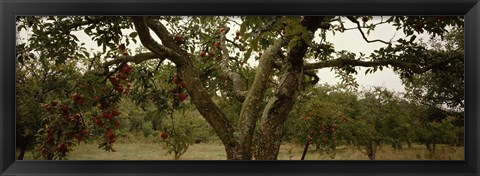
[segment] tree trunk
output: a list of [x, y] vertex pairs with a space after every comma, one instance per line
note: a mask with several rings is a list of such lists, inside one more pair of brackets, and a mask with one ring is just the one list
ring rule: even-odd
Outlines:
[[[306, 42], [303, 40], [289, 50], [282, 71], [284, 74], [280, 77], [278, 87], [274, 94], [264, 109], [261, 119], [259, 133], [259, 142], [256, 151], [256, 160], [276, 160], [277, 158], [281, 142], [282, 135], [284, 130], [284, 125], [288, 115], [291, 110], [300, 91], [299, 90], [303, 76], [303, 58], [307, 50], [308, 46]], [[305, 17], [301, 24], [309, 31], [315, 32], [319, 25], [323, 17]]]
[[426, 142], [428, 143], [425, 143], [427, 150], [431, 153], [432, 152], [432, 148], [430, 143]]
[[252, 160], [252, 150], [253, 137], [257, 121], [261, 110], [259, 105], [262, 103], [267, 85], [268, 81], [269, 81], [272, 68], [272, 63], [275, 56], [280, 50], [284, 43], [284, 39], [278, 39], [269, 48], [261, 58], [258, 66], [255, 73], [255, 78], [251, 87], [243, 103], [238, 123], [237, 124], [237, 139], [241, 146], [241, 156], [242, 160]]
[[203, 84], [200, 80], [198, 72], [193, 66], [192, 62], [189, 60], [183, 64], [177, 66], [177, 71], [178, 75], [186, 84], [186, 88], [193, 103], [196, 107], [200, 113], [213, 128], [225, 147], [225, 150], [227, 154], [227, 159], [232, 160], [237, 160], [241, 158], [239, 151], [240, 146], [235, 139], [234, 134], [234, 128], [231, 123], [226, 116], [216, 104], [212, 100], [210, 96], [204, 88]]
[[278, 154], [282, 136], [284, 129], [284, 124], [287, 118], [288, 114], [291, 110], [295, 101], [295, 100], [299, 93], [298, 89], [301, 82], [302, 73], [301, 71], [298, 73], [290, 73], [282, 76], [281, 86], [276, 94], [276, 96], [271, 99], [266, 106], [262, 116], [260, 130], [259, 144], [257, 148], [257, 153], [256, 157], [260, 160], [276, 160]]
[[25, 153], [27, 150], [29, 146], [32, 141], [33, 137], [32, 135], [25, 136], [18, 135], [17, 144], [17, 148], [19, 148], [19, 156], [18, 154], [17, 160], [23, 160], [24, 158]]

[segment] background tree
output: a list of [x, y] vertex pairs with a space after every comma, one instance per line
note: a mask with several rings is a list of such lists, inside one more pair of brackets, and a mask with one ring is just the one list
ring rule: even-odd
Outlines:
[[[357, 73], [358, 66], [369, 67], [367, 74], [390, 66], [406, 79], [434, 70], [441, 70], [446, 73], [459, 71], [454, 67], [445, 69], [444, 65], [460, 64], [461, 53], [440, 52], [420, 46], [416, 40], [416, 34], [425, 32], [433, 36], [443, 36], [450, 29], [463, 29], [463, 18], [451, 16], [445, 17], [392, 17], [378, 23], [369, 22], [372, 17], [350, 16], [344, 17], [326, 16], [306, 17], [302, 16], [290, 17], [277, 16], [267, 17], [213, 17], [209, 16], [195, 17], [100, 17], [64, 16], [60, 17], [18, 17], [17, 24], [19, 30], [24, 29], [29, 32], [27, 52], [38, 52], [56, 65], [61, 65], [74, 58], [91, 61], [83, 67], [82, 75], [90, 87], [78, 90], [85, 99], [87, 105], [99, 106], [88, 113], [93, 122], [94, 136], [101, 136], [104, 141], [101, 145], [107, 150], [112, 150], [111, 146], [115, 140], [115, 118], [109, 118], [115, 109], [121, 96], [129, 96], [130, 89], [138, 89], [141, 94], [158, 96], [146, 96], [161, 102], [172, 97], [180, 105], [187, 96], [202, 116], [212, 127], [224, 145], [228, 160], [248, 160], [253, 159], [264, 160], [276, 160], [288, 115], [302, 91], [302, 87], [305, 83], [318, 81], [315, 70], [329, 68], [339, 71], [346, 76]], [[366, 42], [380, 42], [386, 44], [368, 56], [361, 54], [358, 58], [354, 53], [347, 51], [337, 51], [325, 36], [326, 31], [340, 33], [346, 30], [358, 30]], [[160, 81], [170, 81], [155, 79], [155, 70], [160, 71], [163, 65], [169, 65], [175, 70], [176, 84], [180, 88], [173, 91], [174, 97], [166, 90], [153, 91], [148, 87]], [[386, 41], [378, 39], [368, 39], [366, 33], [374, 29], [377, 24], [389, 23], [396, 26], [407, 35], [406, 39], [400, 39], [396, 41]], [[83, 32], [93, 40], [103, 50], [101, 57], [90, 57], [89, 53], [79, 49], [83, 44], [73, 32]], [[242, 107], [235, 113], [227, 112], [218, 105], [223, 101], [234, 101]], [[130, 51], [126, 46], [138, 39], [142, 46], [138, 51]], [[241, 29], [233, 34], [234, 39], [228, 39], [227, 35], [234, 32], [229, 30], [233, 25]], [[350, 21], [358, 27], [350, 29], [344, 27], [345, 21]], [[452, 87], [445, 87], [444, 92], [452, 91]], [[253, 67], [248, 63], [254, 61], [258, 64]], [[313, 40], [317, 35], [322, 40], [318, 41]], [[99, 96], [98, 100], [93, 97]]]

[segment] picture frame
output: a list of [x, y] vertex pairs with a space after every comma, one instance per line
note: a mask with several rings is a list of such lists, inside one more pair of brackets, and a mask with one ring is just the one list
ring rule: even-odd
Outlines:
[[[0, 0], [1, 17], [0, 52], [0, 166], [0, 176], [27, 175], [208, 175], [338, 175], [452, 175], [475, 176], [480, 174], [480, 139], [478, 127], [480, 127], [479, 116], [479, 87], [480, 75], [479, 71], [480, 45], [480, 4], [478, 0], [357, 0], [275, 0], [232, 0], [228, 1], [216, 0], [193, 1], [195, 0], [160, 1], [146, 0], [107, 0], [103, 1], [59, 0], [39, 0], [35, 1], [27, 0]], [[15, 21], [15, 17], [19, 15], [465, 15], [465, 83], [465, 161], [459, 161], [131, 161], [25, 161], [15, 160]]]

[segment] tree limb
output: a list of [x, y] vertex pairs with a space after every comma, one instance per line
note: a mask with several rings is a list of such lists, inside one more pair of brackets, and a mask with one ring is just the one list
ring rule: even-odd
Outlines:
[[107, 62], [103, 63], [103, 67], [107, 67], [113, 65], [122, 63], [127, 62], [127, 63], [130, 62], [137, 64], [138, 64], [145, 61], [155, 59], [166, 59], [166, 56], [164, 55], [158, 55], [154, 53], [150, 52], [146, 53], [142, 53], [132, 56], [119, 56], [112, 60]]
[[349, 58], [339, 58], [333, 60], [323, 61], [315, 63], [306, 64], [304, 68], [306, 70], [318, 69], [325, 68], [335, 67], [354, 66], [370, 67], [385, 66], [390, 66], [406, 70], [412, 71], [413, 73], [420, 74], [428, 71], [449, 62], [449, 59], [445, 59], [444, 61], [429, 65], [430, 66], [422, 66], [418, 64], [414, 63], [409, 63], [404, 61], [389, 59], [382, 59], [371, 61], [362, 61], [357, 59]]
[[248, 92], [244, 90], [244, 86], [242, 78], [240, 74], [236, 72], [232, 71], [228, 68], [228, 62], [230, 58], [226, 44], [226, 35], [230, 29], [231, 28], [225, 27], [223, 28], [225, 29], [220, 35], [220, 47], [222, 51], [222, 60], [220, 64], [221, 64], [221, 72], [233, 82], [233, 91], [236, 99], [239, 101], [243, 102], [247, 93]]
[[154, 53], [161, 56], [165, 56], [165, 57], [173, 62], [177, 65], [181, 65], [184, 64], [184, 60], [183, 60], [181, 55], [173, 50], [162, 45], [161, 45], [154, 40], [150, 34], [149, 28], [148, 27], [145, 21], [145, 17], [142, 17], [135, 16], [131, 17], [137, 32], [143, 45], [148, 49]]
[[[134, 56], [122, 56], [118, 57], [113, 60], [103, 63], [102, 66], [104, 69], [104, 73], [102, 74], [96, 74], [96, 75], [105, 77], [103, 81], [100, 83], [104, 83], [108, 78], [114, 74], [123, 67], [126, 63], [131, 62], [138, 64], [145, 61], [155, 59], [161, 59], [160, 64], [165, 58], [166, 57], [159, 56], [153, 53], [142, 53]], [[111, 72], [109, 70], [109, 66], [113, 65], [117, 65], [115, 64], [121, 64]]]
[[[81, 26], [92, 24], [95, 24], [103, 20], [106, 17], [100, 17], [92, 19], [88, 17], [85, 17], [86, 21], [81, 21], [75, 22], [69, 25], [70, 26], [63, 27], [61, 28], [61, 32], [66, 33], [66, 32], [70, 32], [72, 29], [77, 28]], [[45, 31], [46, 36], [47, 35], [50, 34], [54, 34], [59, 32], [53, 31]]]
[[[386, 42], [382, 40], [378, 39], [374, 40], [368, 40], [364, 32], [363, 31], [359, 21], [353, 17], [351, 16], [347, 16], [347, 17], [349, 20], [357, 25], [357, 28], [360, 32], [363, 38], [367, 43], [380, 42], [386, 44], [391, 44], [390, 42]], [[345, 28], [344, 29], [345, 31]]]
[[304, 70], [304, 74], [313, 78], [310, 82], [313, 86], [314, 85], [318, 83], [320, 79], [316, 73], [308, 70]]
[[240, 116], [238, 124], [239, 136], [239, 143], [243, 145], [244, 150], [242, 154], [243, 159], [250, 159], [251, 153], [249, 146], [251, 146], [254, 130], [255, 132], [256, 123], [258, 120], [260, 112], [260, 107], [259, 105], [263, 99], [267, 84], [269, 80], [271, 72], [273, 66], [272, 62], [277, 53], [281, 50], [282, 46], [286, 44], [285, 39], [279, 38], [269, 47], [261, 57], [255, 73], [255, 77], [251, 87], [247, 94], [246, 98], [243, 104], [241, 109]]
[[158, 21], [152, 18], [147, 18], [146, 21], [147, 26], [159, 37], [162, 42], [163, 45], [169, 48], [178, 52], [182, 52], [183, 51], [175, 42], [172, 36], [164, 25]]

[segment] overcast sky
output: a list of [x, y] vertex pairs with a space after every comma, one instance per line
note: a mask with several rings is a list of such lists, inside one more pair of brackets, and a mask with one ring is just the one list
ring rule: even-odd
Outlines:
[[[357, 29], [345, 31], [344, 33], [336, 33], [334, 36], [331, 32], [327, 34], [327, 39], [333, 43], [336, 51], [345, 50], [350, 51], [356, 53], [358, 57], [360, 52], [365, 53], [367, 56], [375, 50], [386, 45], [380, 42], [368, 43], [362, 38], [361, 34]], [[354, 76], [361, 87], [366, 88], [374, 86], [384, 86], [391, 90], [400, 92], [404, 92], [405, 90], [398, 75], [395, 74], [392, 69], [388, 68], [383, 69], [383, 71], [378, 71], [374, 73], [365, 75], [366, 67], [356, 67], [360, 68], [357, 75]], [[394, 27], [389, 24], [383, 24], [377, 26], [367, 37], [369, 40], [380, 39], [388, 42], [393, 37], [392, 41], [396, 41], [397, 39], [405, 37], [402, 31], [396, 31]], [[336, 74], [330, 71], [330, 68], [329, 68], [319, 70], [320, 82], [321, 83], [335, 84], [341, 81], [339, 78], [336, 78]], [[344, 20], [348, 23], [344, 24], [346, 28], [354, 27], [355, 25], [348, 20]], [[377, 22], [382, 19], [379, 17], [375, 17], [371, 22]]]

